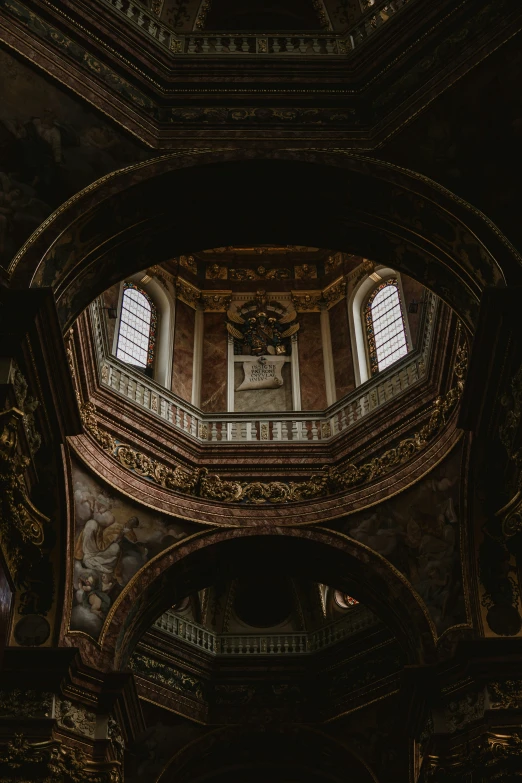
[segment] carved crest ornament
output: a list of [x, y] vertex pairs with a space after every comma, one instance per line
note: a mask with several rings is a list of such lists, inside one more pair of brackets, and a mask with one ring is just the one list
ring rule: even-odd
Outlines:
[[234, 339], [237, 353], [263, 357], [267, 355], [278, 356], [290, 354], [290, 347], [289, 338], [299, 331], [300, 325], [296, 320], [297, 314], [293, 306], [288, 310], [277, 303], [266, 303], [261, 293], [259, 302], [251, 302], [239, 309], [230, 308], [227, 313], [228, 319], [226, 326], [229, 333]]

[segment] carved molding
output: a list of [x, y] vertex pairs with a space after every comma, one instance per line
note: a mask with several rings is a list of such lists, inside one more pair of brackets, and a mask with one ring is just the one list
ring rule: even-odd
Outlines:
[[24, 476], [30, 460], [20, 452], [18, 431], [25, 417], [22, 411], [14, 407], [0, 413], [0, 541], [8, 567], [16, 584], [27, 584], [30, 572], [35, 563], [41, 556], [41, 549], [45, 536], [45, 526], [49, 521], [29, 500]]
[[441, 432], [461, 397], [468, 358], [467, 346], [463, 344], [458, 349], [454, 370], [455, 384], [443, 397], [438, 397], [434, 402], [427, 422], [410, 436], [402, 440], [394, 447], [360, 465], [348, 462], [338, 468], [326, 467], [303, 482], [243, 482], [224, 480], [219, 475], [209, 473], [207, 468], [194, 469], [178, 466], [171, 468], [134, 449], [131, 445], [120, 442], [98, 426], [94, 403], [88, 402], [83, 404], [81, 410], [85, 429], [101, 447], [127, 469], [156, 483], [165, 488], [198, 497], [228, 503], [290, 503], [322, 497], [361, 486], [383, 476], [424, 450], [437, 434]]
[[3, 783], [32, 783], [36, 781], [45, 781], [45, 783], [122, 783], [123, 779], [122, 767], [119, 761], [103, 762], [95, 762], [89, 759], [83, 750], [77, 747], [69, 747], [59, 741], [29, 742], [23, 734], [15, 734], [12, 740], [6, 745], [0, 748], [0, 778]]
[[420, 778], [421, 783], [447, 783], [451, 781], [463, 781], [471, 780], [470, 775], [475, 779], [474, 771], [478, 771], [482, 780], [503, 782], [521, 777], [522, 773], [522, 736], [517, 732], [502, 734], [489, 732], [480, 738], [476, 745], [470, 748], [468, 741], [459, 748], [459, 752], [447, 756], [429, 755], [423, 765]]

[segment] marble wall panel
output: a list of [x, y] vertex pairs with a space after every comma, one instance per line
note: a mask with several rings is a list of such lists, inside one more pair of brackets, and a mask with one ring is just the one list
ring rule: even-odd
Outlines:
[[322, 344], [319, 313], [304, 313], [299, 316], [301, 327], [298, 335], [302, 410], [322, 410], [327, 407]]
[[193, 364], [194, 340], [195, 311], [179, 299], [176, 304], [173, 368], [172, 375], [172, 391], [187, 402], [191, 402], [192, 388]]
[[225, 412], [227, 408], [227, 362], [228, 348], [227, 333], [225, 325], [225, 317], [223, 313], [205, 313], [204, 323], [203, 357], [201, 399], [201, 409], [206, 412]]
[[355, 378], [353, 360], [353, 352], [350, 335], [347, 305], [346, 300], [342, 300], [329, 310], [331, 334], [332, 349], [334, 364], [337, 400], [339, 400], [355, 388]]
[[[283, 387], [272, 389], [260, 389], [235, 392], [234, 398], [235, 412], [270, 412], [289, 411], [293, 409], [292, 400], [291, 375], [291, 367], [289, 362], [284, 364], [282, 371]], [[244, 372], [242, 362], [235, 363], [234, 388], [236, 389], [240, 386], [244, 379]]]
[[417, 314], [408, 313], [408, 306], [413, 299], [419, 302], [424, 299], [427, 292], [423, 285], [407, 275], [401, 274], [402, 287], [404, 296], [404, 300], [403, 304], [405, 316], [408, 320], [412, 343], [409, 347], [411, 349], [418, 347], [417, 344], [420, 326], [422, 322], [423, 310], [423, 305], [420, 305]]

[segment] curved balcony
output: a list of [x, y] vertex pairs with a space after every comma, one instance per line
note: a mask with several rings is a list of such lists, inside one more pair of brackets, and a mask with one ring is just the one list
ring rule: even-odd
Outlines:
[[333, 405], [321, 412], [234, 413], [206, 414], [110, 354], [102, 303], [98, 299], [90, 306], [90, 312], [99, 382], [101, 386], [111, 391], [199, 443], [243, 443], [334, 441], [370, 415], [426, 379], [431, 358], [438, 302], [434, 295], [429, 294], [418, 348], [388, 369], [378, 374]]
[[185, 619], [172, 611], [165, 612], [154, 624], [153, 628], [171, 637], [212, 656], [252, 656], [265, 655], [272, 656], [308, 654], [318, 652], [362, 631], [379, 624], [378, 619], [365, 607], [359, 606], [349, 611], [342, 619], [311, 632], [290, 633], [229, 633], [217, 634], [203, 626]]
[[136, 0], [97, 0], [100, 4], [114, 12], [122, 21], [141, 33], [173, 57], [201, 55], [244, 57], [263, 55], [267, 57], [346, 57], [350, 55], [384, 26], [388, 24], [403, 7], [415, 0], [382, 0], [373, 4], [362, 18], [357, 23], [341, 34], [331, 32], [308, 34], [283, 34], [275, 35], [211, 33], [197, 32], [183, 35], [161, 21], [156, 14], [146, 9]]

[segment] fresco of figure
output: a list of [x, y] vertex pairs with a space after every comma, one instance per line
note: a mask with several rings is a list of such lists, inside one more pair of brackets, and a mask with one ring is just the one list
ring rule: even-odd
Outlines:
[[88, 474], [74, 466], [75, 536], [73, 590], [73, 601], [70, 624], [71, 630], [83, 631], [97, 639], [110, 608], [120, 593], [148, 559], [185, 537], [191, 526], [185, 523], [182, 528], [176, 520], [156, 516], [147, 509], [142, 508], [118, 495], [110, 493]]

